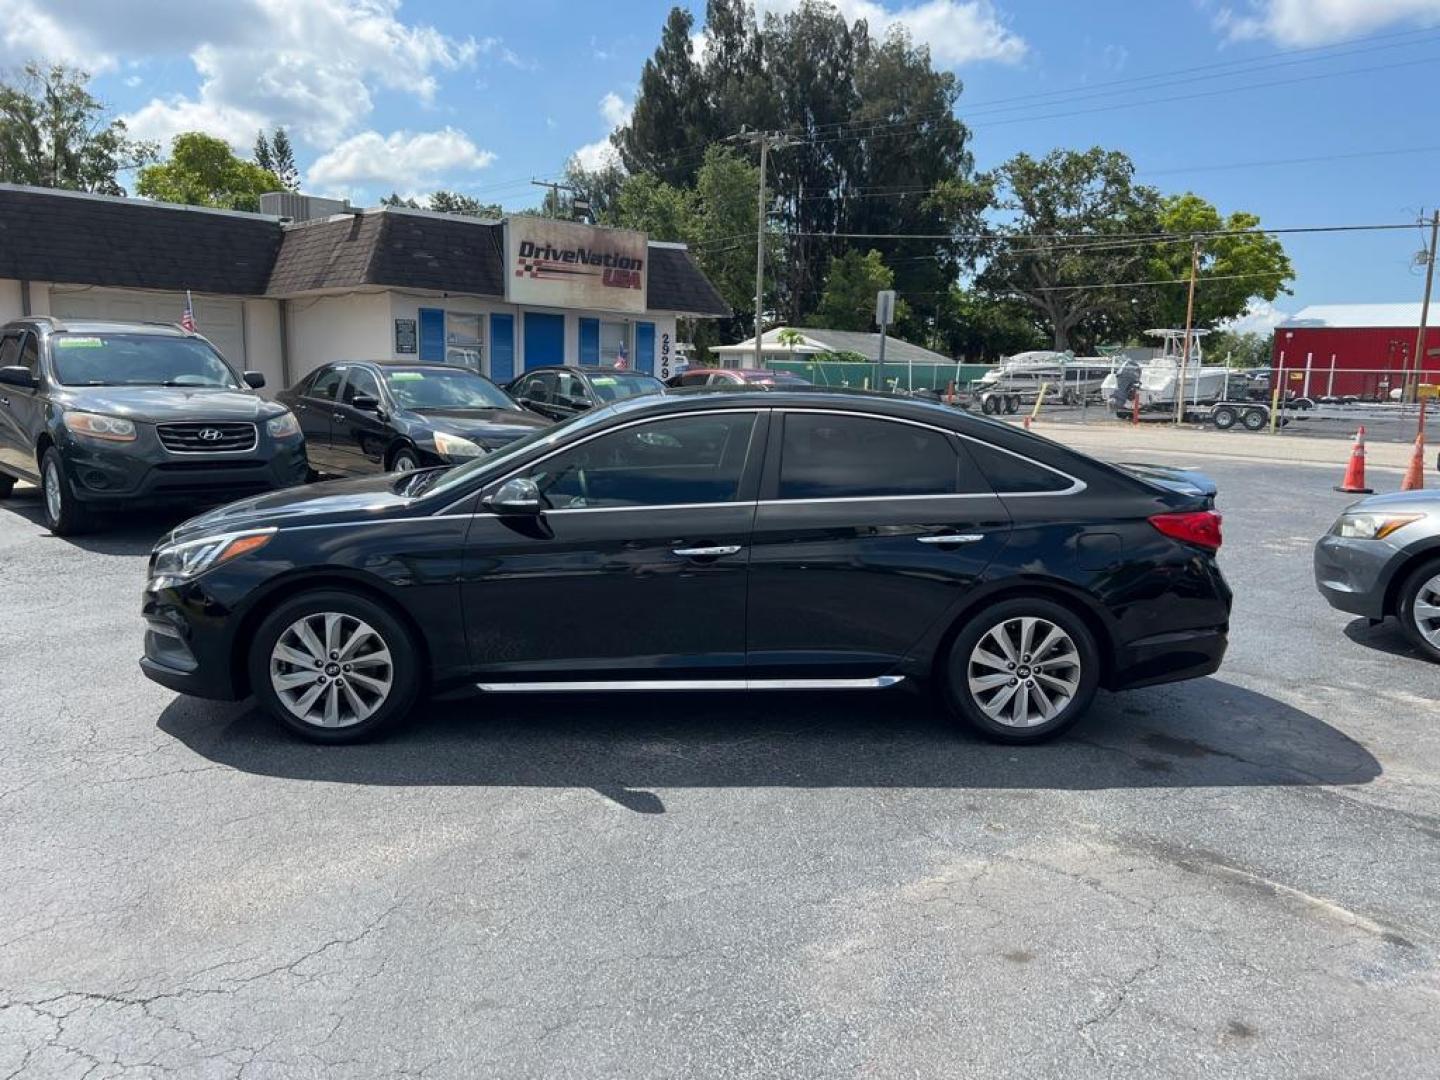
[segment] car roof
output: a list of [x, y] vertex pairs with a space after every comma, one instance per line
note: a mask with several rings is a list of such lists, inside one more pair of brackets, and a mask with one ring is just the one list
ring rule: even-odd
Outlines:
[[17, 328], [38, 329], [51, 333], [122, 333], [171, 337], [200, 337], [199, 333], [193, 333], [176, 324], [156, 322], [85, 318], [63, 320], [53, 316], [32, 315], [13, 320], [0, 329], [13, 329]]
[[575, 373], [593, 375], [597, 374], [612, 375], [616, 374], [625, 375], [636, 375], [653, 378], [657, 377], [651, 373], [629, 368], [616, 368], [593, 365], [544, 365], [527, 369], [517, 374], [513, 381], [545, 371], [566, 371]]

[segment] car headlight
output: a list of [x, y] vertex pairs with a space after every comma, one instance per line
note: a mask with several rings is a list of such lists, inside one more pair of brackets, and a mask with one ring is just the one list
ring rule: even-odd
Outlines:
[[266, 423], [266, 431], [272, 438], [281, 439], [299, 435], [301, 430], [299, 423], [294, 414], [288, 410], [269, 419]]
[[268, 544], [277, 529], [272, 527], [268, 529], [226, 533], [159, 547], [153, 553], [150, 564], [151, 588], [169, 588], [191, 580], [214, 567], [255, 551]]
[[69, 432], [104, 440], [122, 442], [133, 441], [136, 437], [136, 429], [133, 422], [124, 418], [84, 412], [64, 412], [62, 416], [62, 422]]
[[450, 458], [474, 458], [482, 455], [486, 452], [474, 442], [457, 436], [437, 431], [434, 435], [434, 441], [438, 452], [443, 456]]
[[1332, 530], [1335, 535], [1345, 538], [1375, 540], [1383, 539], [1404, 526], [1421, 519], [1425, 515], [1419, 514], [1390, 514], [1375, 512], [1356, 512], [1343, 514]]

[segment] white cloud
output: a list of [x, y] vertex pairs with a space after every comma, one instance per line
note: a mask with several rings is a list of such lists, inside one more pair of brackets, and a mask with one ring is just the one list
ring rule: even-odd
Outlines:
[[116, 58], [108, 53], [95, 51], [88, 46], [83, 33], [54, 5], [33, 0], [0, 0], [0, 46], [8, 57], [18, 62], [33, 59], [50, 60], [81, 66], [93, 74], [116, 68]]
[[316, 190], [339, 195], [352, 195], [365, 187], [432, 190], [447, 183], [454, 185], [457, 174], [487, 168], [496, 155], [479, 147], [463, 132], [448, 127], [441, 130], [428, 132], [396, 132], [386, 137], [375, 131], [366, 131], [350, 137], [316, 160], [306, 172], [307, 185]]
[[1290, 318], [1292, 313], [1281, 311], [1268, 301], [1253, 301], [1245, 313], [1237, 318], [1224, 324], [1222, 328], [1237, 333], [1255, 333], [1267, 335], [1283, 322]]
[[629, 121], [634, 106], [626, 103], [616, 92], [611, 91], [606, 93], [599, 103], [599, 109], [601, 117], [613, 128], [622, 126]]
[[1246, 5], [1221, 7], [1215, 22], [1232, 40], [1265, 39], [1290, 47], [1322, 45], [1358, 37], [1397, 23], [1431, 26], [1440, 24], [1440, 0], [1250, 0]]
[[[573, 155], [585, 170], [594, 171], [619, 164], [619, 157], [607, 136], [579, 148]], [[599, 114], [612, 132], [628, 123], [633, 111], [633, 102], [627, 102], [613, 91], [606, 93], [598, 103]]]
[[[917, 42], [927, 45], [937, 66], [950, 67], [986, 60], [1017, 64], [1029, 51], [1026, 42], [1007, 27], [991, 0], [928, 0], [892, 9], [876, 0], [831, 0], [848, 20], [865, 19], [872, 34], [882, 37], [893, 25], [905, 28]], [[758, 0], [757, 7], [760, 12], [786, 13], [797, 9], [804, 0]]]
[[194, 101], [179, 94], [164, 99], [155, 98], [135, 112], [123, 117], [130, 134], [136, 138], [158, 142], [164, 150], [176, 134], [189, 131], [199, 131], [224, 140], [238, 152], [248, 154], [260, 129], [269, 126], [265, 114], [212, 101]]

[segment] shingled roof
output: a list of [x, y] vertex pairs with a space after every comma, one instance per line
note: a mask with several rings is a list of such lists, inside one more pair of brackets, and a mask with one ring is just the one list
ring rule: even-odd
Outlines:
[[[283, 298], [314, 291], [367, 287], [387, 287], [504, 297], [503, 223], [391, 208], [284, 226], [274, 217], [0, 185], [0, 278]], [[656, 243], [649, 247], [648, 308], [704, 316], [728, 316], [731, 310], [683, 247]]]
[[279, 219], [250, 214], [175, 207], [136, 200], [0, 185], [0, 278], [149, 289], [256, 295], [264, 292], [281, 243], [282, 228]]

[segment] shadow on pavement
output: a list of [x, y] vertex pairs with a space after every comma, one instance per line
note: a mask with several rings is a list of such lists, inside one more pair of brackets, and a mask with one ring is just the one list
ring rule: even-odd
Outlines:
[[1398, 622], [1393, 617], [1374, 625], [1366, 618], [1355, 618], [1344, 627], [1343, 634], [1353, 642], [1364, 647], [1391, 655], [1423, 660], [1429, 660], [1427, 656], [1406, 637]]
[[315, 747], [291, 736], [247, 703], [224, 705], [180, 697], [163, 712], [158, 726], [209, 760], [257, 775], [351, 784], [578, 787], [592, 789], [638, 812], [664, 812], [654, 789], [681, 787], [1096, 789], [1363, 784], [1380, 775], [1380, 764], [1360, 744], [1310, 714], [1263, 695], [1211, 678], [1179, 686], [1100, 696], [1090, 716], [1061, 740], [1028, 749], [983, 743], [956, 728], [921, 694], [663, 694], [533, 698], [474, 698], [423, 705], [409, 722], [375, 743], [338, 747]]
[[199, 512], [197, 508], [163, 506], [158, 508], [108, 511], [95, 517], [93, 530], [73, 537], [54, 537], [45, 528], [40, 493], [36, 487], [16, 487], [11, 497], [0, 502], [0, 512], [10, 511], [44, 531], [44, 539], [52, 542], [68, 544], [82, 550], [103, 555], [148, 555], [159, 538], [176, 525]]

